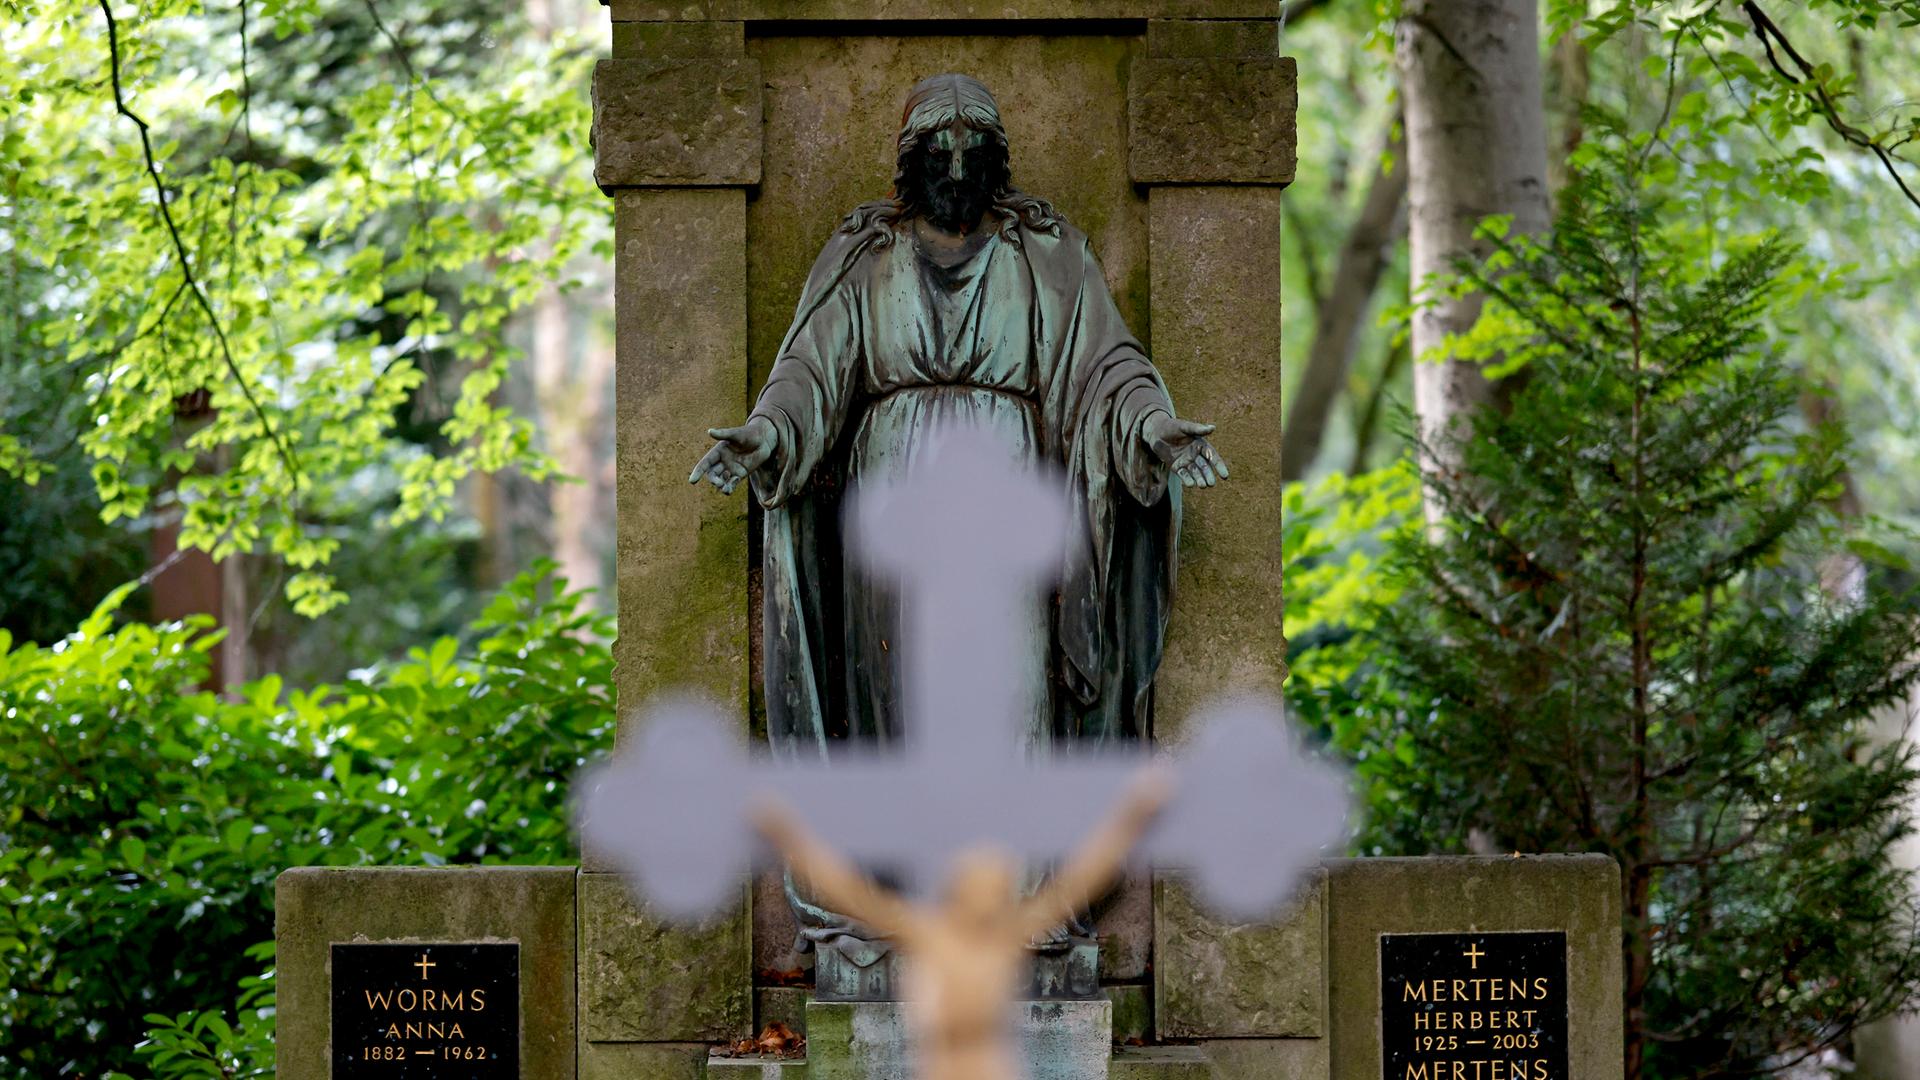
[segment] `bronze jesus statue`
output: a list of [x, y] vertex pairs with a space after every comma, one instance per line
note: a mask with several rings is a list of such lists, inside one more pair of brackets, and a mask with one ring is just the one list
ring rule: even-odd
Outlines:
[[[1227, 464], [1207, 440], [1213, 426], [1178, 417], [1165, 384], [1113, 301], [1087, 238], [1046, 202], [1012, 187], [1007, 137], [996, 102], [982, 82], [948, 73], [919, 82], [906, 99], [891, 196], [853, 209], [817, 257], [764, 388], [744, 425], [708, 431], [716, 441], [689, 475], [730, 494], [744, 478], [764, 510], [764, 676], [768, 733], [776, 754], [823, 756], [839, 738], [885, 742], [900, 735], [897, 635], [903, 621], [894, 589], [848, 556], [841, 539], [840, 503], [850, 491], [911, 464], [934, 428], [960, 423], [988, 433], [1015, 461], [1051, 466], [1066, 486], [1076, 521], [1065, 574], [1054, 596], [1037, 596], [1024, 620], [1026, 729], [1036, 749], [1056, 740], [1126, 740], [1146, 737], [1171, 600], [1181, 486], [1211, 486], [1228, 475]], [[854, 949], [886, 948], [852, 921], [795, 896], [804, 938]]]

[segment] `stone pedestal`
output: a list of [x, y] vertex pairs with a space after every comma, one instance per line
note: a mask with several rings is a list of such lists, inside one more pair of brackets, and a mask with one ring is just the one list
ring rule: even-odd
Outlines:
[[332, 945], [363, 943], [509, 943], [518, 945], [519, 1075], [526, 1080], [576, 1080], [576, 871], [570, 867], [424, 868], [305, 868], [282, 872], [275, 884], [277, 1020], [275, 1034], [276, 1075], [287, 1080], [327, 1080], [332, 1074]]
[[1263, 922], [1242, 924], [1221, 921], [1208, 915], [1179, 880], [1163, 878], [1156, 883], [1155, 1033], [1163, 1039], [1223, 1038], [1318, 1038], [1325, 1033], [1325, 873], [1316, 870], [1293, 900]]
[[705, 1066], [705, 1076], [711, 1080], [807, 1080], [808, 1064], [802, 1059], [784, 1059], [757, 1057], [733, 1057], [714, 1052], [709, 1057]]
[[[277, 1072], [284, 1080], [323, 1080], [331, 1074], [333, 973], [329, 959], [335, 943], [517, 944], [520, 1076], [550, 1080], [700, 1080], [701, 1076], [842, 1080], [907, 1080], [909, 1043], [898, 1002], [809, 1002], [801, 988], [766, 988], [749, 997], [745, 967], [747, 920], [743, 909], [701, 927], [663, 927], [628, 897], [617, 878], [568, 868], [497, 867], [458, 869], [295, 869], [281, 876], [275, 895], [279, 1009]], [[1160, 883], [1163, 972], [1153, 1010], [1174, 1045], [1114, 1047], [1120, 1026], [1115, 1001], [1137, 1012], [1147, 1005], [1137, 987], [1094, 1001], [1024, 1001], [1016, 1018], [1031, 1080], [1381, 1080], [1384, 935], [1483, 935], [1550, 932], [1565, 939], [1563, 992], [1526, 1007], [1565, 1010], [1567, 1080], [1618, 1080], [1622, 1073], [1619, 875], [1605, 856], [1529, 857], [1333, 860], [1324, 865], [1293, 904], [1267, 925], [1204, 921], [1176, 883]], [[756, 1027], [776, 1018], [809, 1037], [804, 1061], [716, 1057], [713, 1048], [747, 1034], [750, 1007]]]
[[[1276, 689], [1285, 672], [1280, 613], [1280, 195], [1294, 172], [1294, 65], [1278, 55], [1277, 27], [1268, 0], [1079, 0], [1034, 6], [995, 0], [775, 0], [609, 0], [613, 50], [595, 73], [595, 178], [615, 202], [620, 635], [615, 657], [625, 739], [641, 703], [664, 687], [690, 686], [740, 712], [744, 726], [759, 735], [756, 512], [739, 493], [729, 500], [682, 482], [712, 425], [739, 423], [768, 371], [810, 264], [845, 212], [889, 188], [902, 94], [923, 75], [950, 69], [980, 76], [999, 96], [1011, 140], [1016, 184], [1054, 204], [1090, 237], [1119, 310], [1161, 368], [1181, 412], [1218, 423], [1216, 442], [1235, 468], [1230, 485], [1186, 499], [1174, 616], [1158, 693], [1154, 737], [1175, 739], [1190, 708], [1232, 687]], [[1118, 994], [1132, 1005], [1150, 996], [1154, 926], [1148, 889], [1130, 887], [1101, 915], [1100, 986], [1089, 988], [1071, 962], [1040, 990]], [[778, 904], [756, 904], [753, 955], [762, 985], [780, 981], [793, 925]], [[824, 996], [862, 997], [884, 971], [838, 971], [852, 987], [823, 986]], [[702, 992], [673, 982], [662, 993]]]
[[1109, 1064], [1109, 1080], [1211, 1080], [1213, 1071], [1204, 1050], [1200, 1046], [1178, 1045], [1174, 1046], [1117, 1047]]
[[877, 957], [868, 958], [851, 956], [833, 944], [822, 944], [815, 949], [813, 997], [817, 1000], [843, 1002], [890, 1000], [898, 980], [898, 955], [890, 949]]
[[[821, 945], [816, 951], [813, 998], [824, 1002], [885, 1001], [892, 999], [899, 981], [897, 952], [889, 951], [863, 964], [832, 945]], [[1036, 954], [1032, 958], [1032, 976], [1026, 993], [1034, 1000], [1096, 1000], [1104, 997], [1100, 979], [1100, 943], [1094, 938], [1073, 938], [1064, 950]]]
[[[901, 1002], [814, 1002], [807, 1007], [808, 1080], [913, 1080], [911, 1035]], [[1027, 1071], [1025, 1080], [1107, 1080], [1111, 1055], [1112, 1006], [1108, 1001], [1028, 1001], [1019, 1003], [1015, 1023]]]

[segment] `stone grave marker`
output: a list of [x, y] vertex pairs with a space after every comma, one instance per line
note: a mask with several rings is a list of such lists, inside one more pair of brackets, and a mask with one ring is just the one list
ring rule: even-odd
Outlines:
[[520, 1075], [519, 944], [510, 943], [334, 943], [331, 947], [332, 990], [331, 1045], [333, 1076], [338, 1080], [465, 1078], [476, 1080], [510, 1080]]
[[576, 867], [505, 866], [482, 868], [295, 868], [280, 874], [275, 892], [277, 994], [276, 1075], [282, 1080], [568, 1080], [576, 1078]]
[[1565, 931], [1520, 932], [1387, 934], [1380, 935], [1382, 1080], [1551, 1080], [1568, 1075], [1566, 937]]
[[1619, 871], [1612, 859], [1599, 855], [1329, 859], [1327, 949], [1329, 1074], [1336, 1080], [1615, 1080], [1623, 1074]]

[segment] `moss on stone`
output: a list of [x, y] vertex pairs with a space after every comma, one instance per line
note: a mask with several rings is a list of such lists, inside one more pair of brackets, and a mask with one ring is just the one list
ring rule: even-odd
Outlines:
[[697, 927], [665, 922], [650, 915], [633, 899], [621, 875], [581, 874], [579, 892], [579, 992], [582, 1039], [589, 1042], [723, 1041], [750, 1034], [748, 922], [744, 903]]
[[1198, 906], [1188, 886], [1165, 877], [1156, 882], [1155, 951], [1155, 1028], [1161, 1038], [1254, 1037], [1317, 1037], [1325, 1032], [1325, 877], [1316, 872], [1295, 899], [1266, 923], [1230, 923], [1216, 919]]

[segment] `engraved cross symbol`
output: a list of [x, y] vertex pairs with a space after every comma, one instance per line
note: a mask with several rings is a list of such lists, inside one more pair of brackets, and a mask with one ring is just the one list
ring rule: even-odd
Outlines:
[[[756, 759], [744, 746], [740, 722], [687, 699], [653, 704], [633, 739], [609, 765], [582, 777], [577, 813], [586, 846], [625, 870], [659, 913], [696, 919], [732, 899], [759, 846], [746, 817], [756, 795], [775, 794], [813, 832], [862, 865], [888, 869], [911, 892], [924, 892], [941, 880], [953, 854], [986, 840], [1029, 862], [1066, 855], [1106, 816], [1146, 757], [1144, 748], [1087, 750], [1068, 744], [1030, 753], [1024, 730], [1020, 650], [1045, 646], [1022, 638], [1020, 615], [1060, 570], [1074, 521], [1059, 477], [1010, 460], [1005, 448], [966, 429], [945, 431], [891, 483], [869, 483], [851, 498], [849, 527], [871, 566], [894, 577], [902, 609], [903, 745], [890, 750], [848, 743], [829, 763]], [[1298, 873], [1344, 833], [1348, 797], [1342, 776], [1297, 750], [1276, 703], [1229, 697], [1193, 720], [1172, 768], [1174, 796], [1139, 852], [1158, 866], [1189, 868], [1203, 898], [1225, 914], [1257, 918], [1287, 896]]]
[[1469, 949], [1463, 952], [1462, 955], [1470, 959], [1470, 968], [1477, 971], [1477, 960], [1486, 954], [1479, 950], [1477, 943], [1470, 943]]
[[437, 966], [437, 963], [429, 960], [426, 954], [422, 953], [420, 958], [413, 966], [419, 967], [422, 972], [422, 980], [428, 979], [430, 967]]

